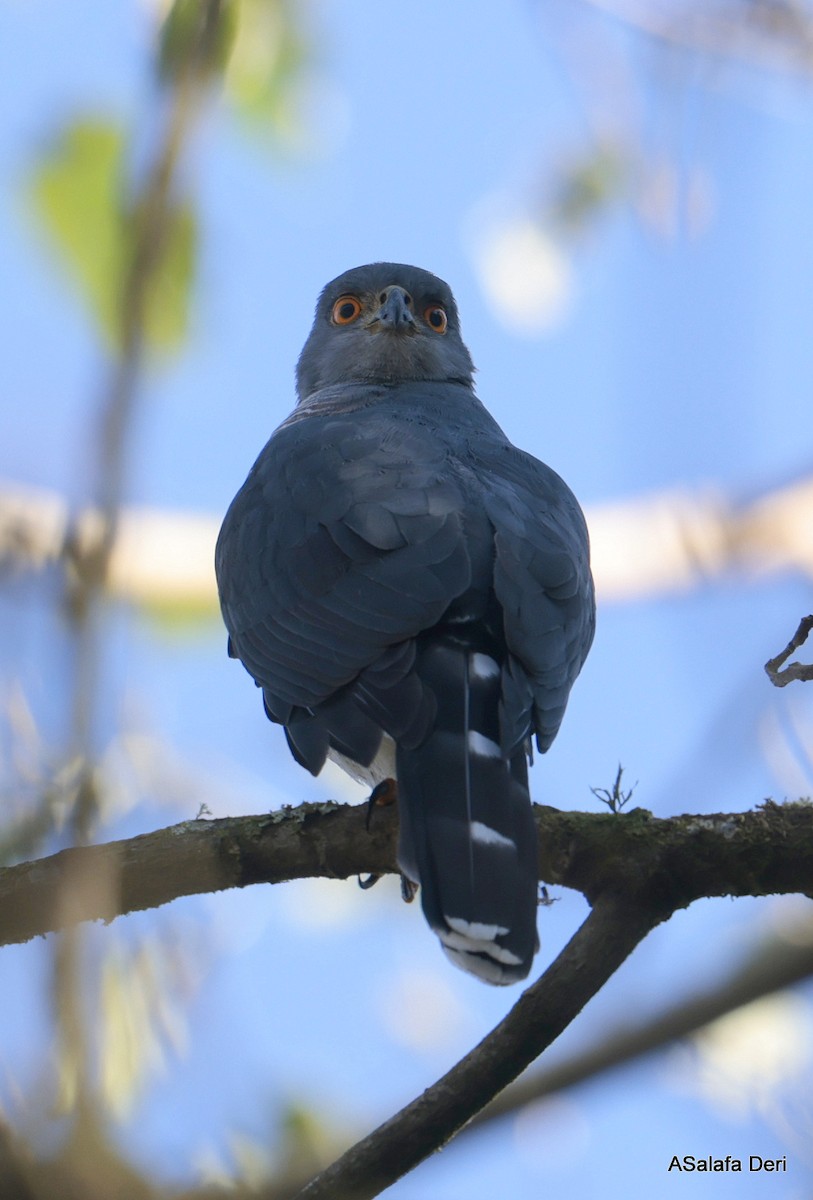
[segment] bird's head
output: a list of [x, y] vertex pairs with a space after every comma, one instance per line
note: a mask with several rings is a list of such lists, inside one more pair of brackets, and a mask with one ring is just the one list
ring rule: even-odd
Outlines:
[[314, 324], [297, 363], [297, 390], [300, 401], [325, 386], [353, 382], [390, 384], [411, 381], [442, 381], [471, 385], [474, 368], [468, 351], [461, 338], [457, 308], [448, 284], [425, 270], [404, 264], [376, 263], [348, 270], [324, 287], [317, 303]]

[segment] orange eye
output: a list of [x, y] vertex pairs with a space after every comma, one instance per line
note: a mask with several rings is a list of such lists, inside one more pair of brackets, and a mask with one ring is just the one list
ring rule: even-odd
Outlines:
[[446, 331], [448, 322], [446, 313], [442, 306], [438, 305], [431, 305], [424, 311], [424, 317], [426, 321], [435, 332], [442, 334]]
[[342, 295], [334, 304], [332, 311], [332, 319], [335, 324], [342, 325], [347, 325], [355, 321], [361, 313], [362, 309], [361, 303], [355, 296], [349, 295]]

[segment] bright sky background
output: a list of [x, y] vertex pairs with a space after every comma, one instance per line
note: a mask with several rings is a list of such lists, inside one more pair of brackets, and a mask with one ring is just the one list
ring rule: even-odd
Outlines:
[[[159, 507], [222, 513], [266, 439], [293, 406], [293, 371], [321, 285], [346, 268], [376, 259], [415, 262], [451, 282], [478, 373], [478, 393], [512, 438], [560, 472], [586, 506], [676, 485], [717, 488], [743, 499], [810, 471], [813, 380], [813, 98], [809, 84], [658, 50], [574, 4], [345, 1], [302, 5], [315, 62], [302, 116], [309, 143], [287, 156], [252, 139], [227, 107], [213, 107], [185, 167], [200, 219], [202, 253], [192, 335], [180, 356], [152, 374], [143, 389], [130, 458], [129, 499]], [[294, 1099], [362, 1132], [423, 1090], [505, 1014], [520, 990], [491, 990], [449, 968], [416, 905], [406, 908], [390, 880], [363, 894], [354, 883], [307, 883], [192, 899], [93, 932], [98, 949], [156, 937], [171, 963], [182, 959], [188, 990], [171, 1017], [183, 1031], [119, 1131], [127, 1153], [173, 1180], [192, 1179], [200, 1165], [230, 1166], [234, 1135], [267, 1144], [279, 1104]], [[640, 805], [659, 815], [743, 809], [810, 790], [810, 767], [792, 723], [809, 732], [813, 699], [773, 691], [761, 670], [810, 608], [810, 581], [775, 578], [718, 585], [666, 599], [600, 608], [597, 638], [555, 746], [532, 772], [537, 802], [596, 810], [590, 786], [610, 786], [620, 760]], [[95, 329], [26, 205], [25, 175], [64, 119], [97, 112], [137, 124], [145, 147], [156, 118], [148, 68], [154, 14], [146, 2], [6, 0], [0, 4], [0, 476], [86, 498], [92, 461], [92, 422], [105, 377]], [[813, 1168], [756, 1104], [708, 1103], [688, 1050], [676, 1050], [559, 1098], [551, 1106], [448, 1149], [387, 1193], [397, 1199], [469, 1200], [566, 1194], [572, 1200], [670, 1194], [798, 1200], [810, 1195]], [[101, 742], [124, 729], [144, 771], [103, 836], [123, 836], [193, 817], [204, 800], [216, 817], [352, 793], [336, 774], [312, 780], [289, 759], [281, 731], [266, 723], [252, 682], [225, 654], [225, 632], [213, 625], [179, 635], [123, 613], [113, 621]], [[792, 900], [699, 903], [654, 933], [550, 1052], [552, 1060], [715, 980], [795, 904]], [[553, 289], [512, 313], [496, 300], [487, 254], [526, 226], [562, 163], [589, 150], [596, 130], [623, 137], [640, 158], [638, 196], [673, 182], [659, 225], [619, 200], [548, 262]], [[3, 688], [19, 679], [45, 739], [64, 738], [71, 647], [43, 589], [5, 580], [0, 596]], [[48, 1031], [46, 943], [4, 950], [0, 959], [0, 1098], [13, 1122], [32, 1124], [20, 1097], [36, 1093]], [[769, 1038], [763, 1082], [776, 1068], [783, 1096], [809, 1077], [813, 1027], [808, 986], [794, 1005], [774, 1007], [746, 1044]], [[786, 1176], [667, 1176], [672, 1154], [792, 1156]], [[581, 896], [562, 893], [540, 916], [540, 970], [556, 955], [587, 912]], [[512, 294], [547, 266], [523, 242]], [[776, 751], [790, 739], [783, 772]]]

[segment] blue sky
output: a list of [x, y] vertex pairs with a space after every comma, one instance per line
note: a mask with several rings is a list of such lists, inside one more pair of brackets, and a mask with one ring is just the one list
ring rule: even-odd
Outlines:
[[[304, 115], [312, 149], [285, 156], [252, 138], [226, 105], [213, 105], [184, 166], [201, 224], [201, 256], [191, 335], [182, 353], [145, 380], [130, 451], [127, 499], [160, 507], [223, 513], [259, 449], [293, 404], [293, 370], [321, 285], [347, 267], [378, 259], [414, 262], [448, 279], [456, 294], [482, 398], [513, 439], [552, 465], [588, 506], [676, 485], [711, 486], [744, 498], [810, 471], [813, 105], [808, 84], [657, 52], [614, 25], [562, 5], [541, 21], [535, 4], [481, 2], [395, 6], [352, 0], [302, 6], [314, 54], [314, 96]], [[499, 1020], [519, 993], [489, 990], [449, 969], [415, 908], [404, 908], [388, 883], [362, 894], [351, 883], [263, 888], [187, 901], [92, 932], [96, 952], [145, 939], [183, 948], [190, 989], [178, 1016], [185, 1032], [118, 1131], [126, 1150], [172, 1179], [192, 1178], [200, 1162], [230, 1162], [232, 1133], [265, 1143], [277, 1104], [292, 1097], [362, 1129], [412, 1098]], [[567, 808], [594, 808], [590, 787], [610, 784], [620, 760], [637, 786], [636, 802], [658, 814], [748, 808], [787, 789], [764, 754], [766, 721], [788, 728], [793, 710], [809, 728], [811, 701], [772, 692], [761, 669], [810, 607], [809, 579], [732, 580], [688, 593], [600, 608], [597, 639], [556, 744], [532, 772], [535, 799]], [[146, 2], [0, 5], [0, 324], [0, 475], [83, 499], [89, 494], [93, 421], [106, 373], [96, 331], [26, 204], [25, 174], [63, 121], [84, 112], [120, 116], [148, 143], [156, 116], [147, 68], [153, 16]], [[125, 730], [163, 748], [135, 807], [118, 807], [104, 836], [122, 836], [194, 816], [202, 798], [218, 816], [339, 794], [336, 776], [311, 781], [288, 757], [280, 730], [268, 726], [248, 677], [225, 656], [225, 634], [214, 625], [180, 635], [122, 612], [111, 623], [99, 742]], [[709, 1108], [671, 1053], [575, 1091], [532, 1126], [507, 1124], [446, 1151], [388, 1193], [403, 1199], [542, 1195], [553, 1187], [581, 1199], [686, 1191], [665, 1169], [672, 1154], [792, 1154], [778, 1132], [750, 1109], [741, 1118]], [[638, 173], [669, 167], [679, 198], [673, 235], [664, 236], [621, 199], [566, 246], [572, 297], [559, 322], [531, 337], [496, 307], [478, 269], [477, 242], [490, 215], [527, 216], [567, 156], [588, 151], [595, 129], [614, 129], [634, 150]], [[699, 903], [654, 933], [553, 1048], [554, 1058], [717, 978], [790, 901]], [[48, 591], [17, 580], [0, 592], [3, 688], [18, 680], [46, 737], [64, 737], [72, 653]], [[0, 1090], [6, 1110], [40, 1078], [47, 1035], [47, 942], [4, 950], [0, 970]], [[786, 1177], [691, 1177], [692, 1196], [809, 1195], [810, 1166], [796, 1156]], [[541, 968], [559, 951], [587, 910], [581, 897], [564, 893], [540, 915]], [[696, 186], [706, 198], [703, 232], [690, 231], [689, 200]], [[424, 1034], [409, 1029], [425, 1003]]]

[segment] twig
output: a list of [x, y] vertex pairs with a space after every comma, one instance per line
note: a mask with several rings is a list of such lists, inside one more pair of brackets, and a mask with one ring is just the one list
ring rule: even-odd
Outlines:
[[590, 787], [590, 791], [599, 801], [603, 803], [614, 813], [620, 813], [630, 800], [637, 786], [637, 782], [626, 791], [621, 791], [621, 782], [623, 775], [623, 766], [619, 763], [617, 774], [611, 789], [596, 787]]
[[801, 620], [796, 632], [791, 640], [781, 653], [768, 661], [765, 665], [765, 670], [773, 684], [778, 687], [783, 687], [793, 681], [808, 681], [813, 679], [813, 666], [794, 662], [781, 671], [780, 668], [787, 658], [805, 642], [813, 626], [813, 615], [808, 615]]

